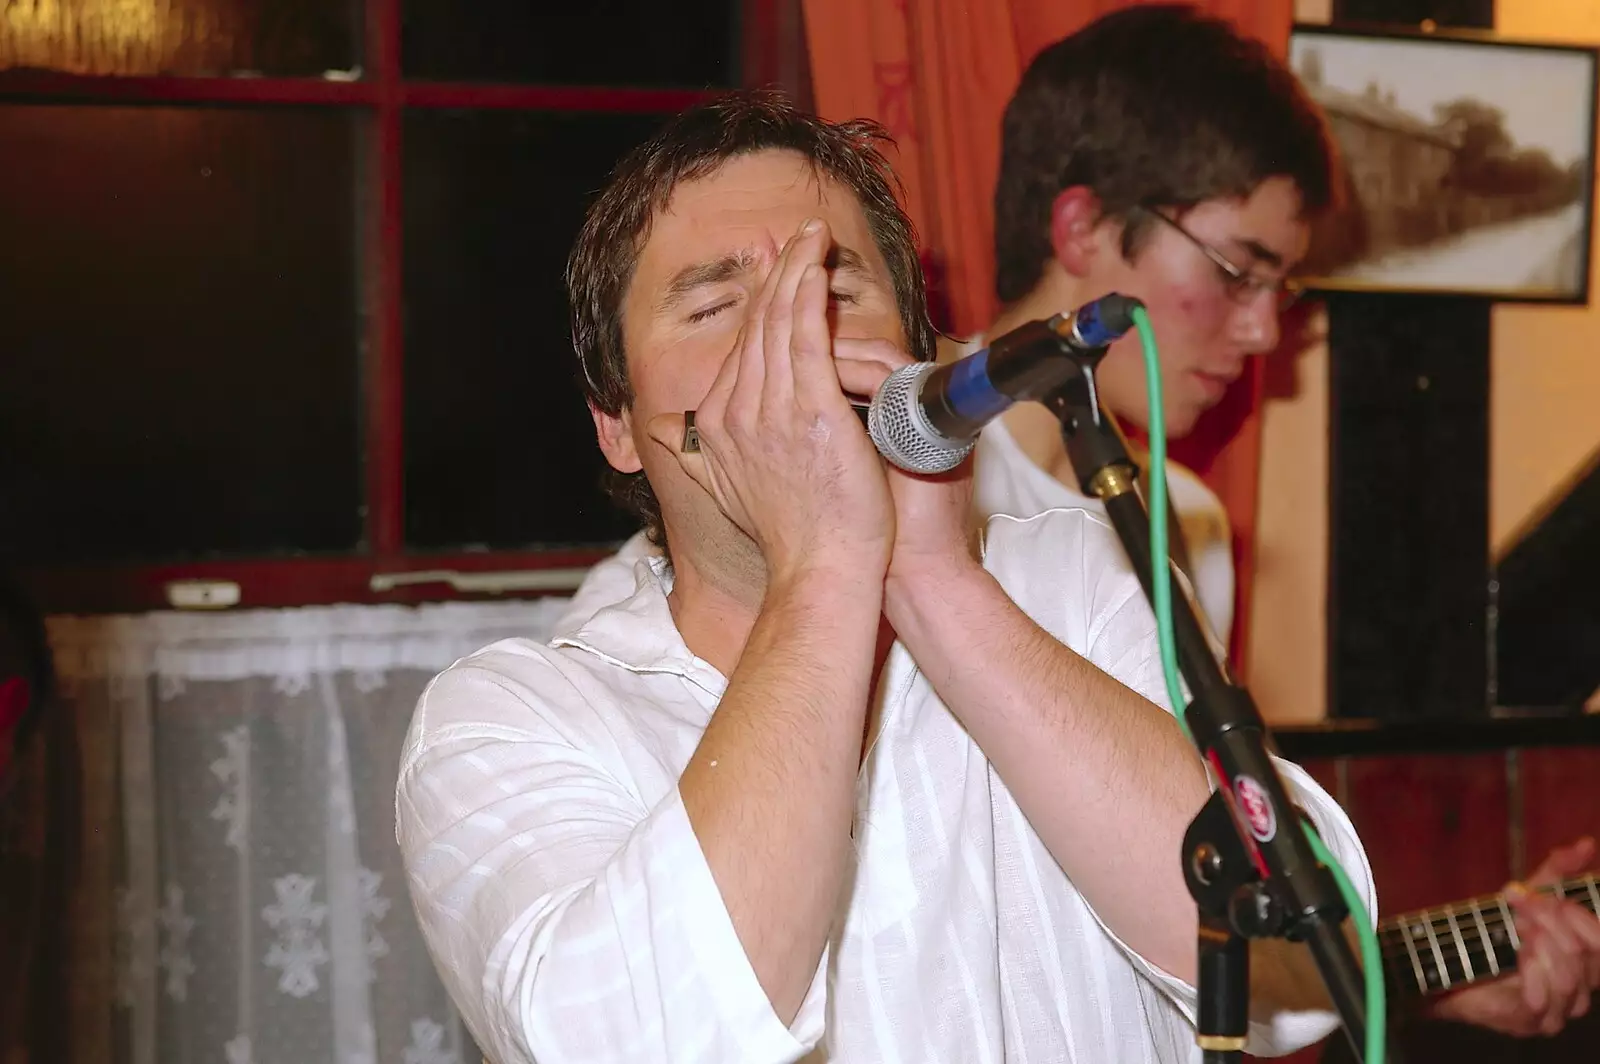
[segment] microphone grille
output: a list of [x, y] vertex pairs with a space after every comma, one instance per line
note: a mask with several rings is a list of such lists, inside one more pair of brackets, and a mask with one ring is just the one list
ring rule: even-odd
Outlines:
[[975, 441], [958, 442], [947, 439], [930, 424], [921, 405], [920, 396], [925, 378], [937, 368], [933, 363], [916, 363], [895, 371], [884, 382], [871, 403], [868, 415], [868, 432], [874, 444], [882, 456], [903, 470], [920, 474], [935, 474], [945, 472], [958, 466], [972, 450]]

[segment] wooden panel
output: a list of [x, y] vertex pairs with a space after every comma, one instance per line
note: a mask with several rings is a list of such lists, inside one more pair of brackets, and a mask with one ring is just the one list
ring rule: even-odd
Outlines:
[[[1518, 870], [1519, 875], [1532, 871], [1552, 849], [1586, 835], [1600, 837], [1600, 746], [1528, 748], [1519, 752], [1523, 850], [1527, 868]], [[1518, 1062], [1551, 1064], [1582, 1061], [1589, 1064], [1600, 1057], [1600, 1012], [1594, 1012], [1570, 1025], [1557, 1038], [1526, 1043]]]
[[[1596, 1013], [1570, 1024], [1556, 1037], [1515, 1038], [1472, 1025], [1440, 1021], [1417, 1021], [1396, 1040], [1396, 1049], [1404, 1054], [1403, 1061], [1393, 1052], [1390, 1057], [1400, 1064], [1593, 1064], [1600, 1055], [1600, 1025], [1596, 1021]], [[1319, 1064], [1337, 1064], [1334, 1060], [1325, 1057]]]
[[1529, 748], [1519, 752], [1521, 792], [1523, 847], [1527, 868], [1515, 870], [1519, 876], [1533, 870], [1553, 848], [1569, 843], [1585, 835], [1600, 838], [1600, 747]]
[[1393, 914], [1499, 889], [1510, 877], [1508, 802], [1504, 754], [1392, 756], [1352, 759], [1348, 763], [1349, 797], [1346, 805], [1373, 865], [1381, 915]]

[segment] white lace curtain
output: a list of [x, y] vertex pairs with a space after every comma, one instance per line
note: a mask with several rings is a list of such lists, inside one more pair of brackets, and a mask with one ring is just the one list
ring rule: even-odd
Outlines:
[[548, 599], [484, 604], [312, 608], [231, 613], [51, 619], [49, 627], [67, 708], [76, 718], [83, 769], [83, 851], [72, 904], [72, 1054], [76, 1061], [136, 1064], [477, 1064], [478, 1057], [436, 977], [416, 928], [394, 839], [393, 792], [401, 744], [418, 694], [432, 675], [466, 653], [507, 635], [543, 638], [565, 600]]

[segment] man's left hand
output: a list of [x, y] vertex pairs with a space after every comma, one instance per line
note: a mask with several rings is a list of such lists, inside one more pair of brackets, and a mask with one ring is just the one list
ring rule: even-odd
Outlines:
[[1595, 841], [1586, 838], [1552, 851], [1523, 888], [1515, 885], [1507, 891], [1521, 944], [1516, 975], [1489, 984], [1465, 989], [1437, 1000], [1427, 1011], [1436, 1018], [1468, 1023], [1518, 1037], [1557, 1034], [1569, 1020], [1589, 1012], [1592, 994], [1600, 985], [1600, 919], [1581, 904], [1535, 893], [1534, 888], [1549, 886], [1581, 873], [1595, 857]]
[[[888, 574], [889, 587], [946, 573], [976, 558], [976, 539], [972, 508], [972, 462], [970, 458], [955, 469], [943, 474], [923, 475], [905, 472], [889, 462], [889, 481], [896, 511], [896, 531]], [[850, 388], [849, 378], [864, 379], [848, 371], [851, 366], [871, 367], [869, 374], [881, 366], [888, 372], [910, 363], [910, 358], [887, 341], [836, 338], [834, 351], [843, 384]], [[874, 381], [872, 393], [882, 380]]]

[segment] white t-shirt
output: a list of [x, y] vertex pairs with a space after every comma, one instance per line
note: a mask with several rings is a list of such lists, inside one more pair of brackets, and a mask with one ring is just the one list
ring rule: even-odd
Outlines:
[[[1221, 500], [1191, 470], [1169, 461], [1167, 465], [1168, 500], [1181, 528], [1188, 554], [1187, 573], [1206, 621], [1225, 646], [1232, 625], [1235, 587], [1230, 524]], [[1029, 460], [1000, 418], [986, 426], [975, 451], [974, 504], [981, 517], [999, 513], [1025, 517], [1051, 508], [1080, 507], [1104, 516], [1104, 503], [1060, 482]], [[1148, 484], [1143, 488], [1148, 502]]]
[[[1159, 1064], [1200, 1059], [1193, 1037], [1195, 990], [1136, 955], [1101, 922], [1041, 842], [1001, 779], [901, 646], [894, 644], [875, 687], [882, 726], [859, 772], [854, 830], [855, 858], [827, 949], [793, 1024], [779, 1021], [747, 960], [676, 787], [726, 687], [726, 677], [687, 649], [667, 607], [671, 576], [661, 558], [643, 557], [624, 592], [544, 643], [504, 640], [458, 662], [432, 681], [420, 700], [403, 752], [396, 801], [397, 833], [420, 926], [441, 975], [479, 1043], [496, 1064], [716, 1064], [1017, 1062]], [[1056, 509], [1022, 520], [997, 515], [987, 523], [983, 564], [1032, 619], [1084, 658], [1162, 707], [1166, 702], [1151, 612], [1107, 522], [1085, 509]], [[1302, 769], [1280, 762], [1284, 780], [1376, 912], [1370, 869], [1346, 816]], [[1252, 1018], [1252, 1053], [1285, 1053], [1326, 1036], [1338, 1022], [1329, 1012], [1259, 1012]]]

